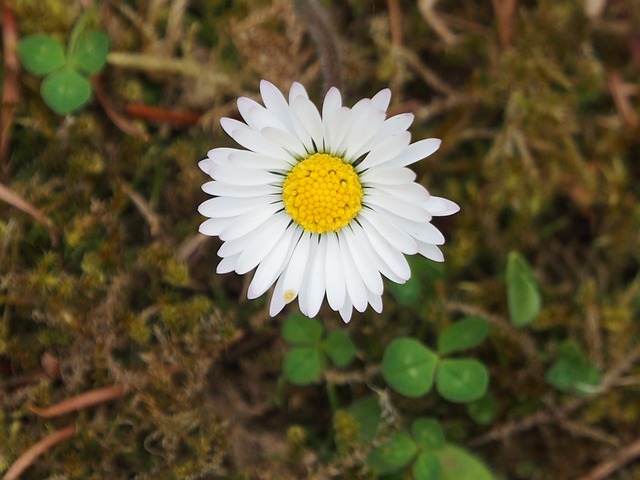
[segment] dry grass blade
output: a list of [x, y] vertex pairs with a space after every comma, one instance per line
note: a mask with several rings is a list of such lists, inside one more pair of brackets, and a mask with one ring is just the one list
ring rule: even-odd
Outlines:
[[517, 4], [516, 0], [493, 0], [492, 2], [495, 14], [498, 30], [501, 49], [509, 49], [512, 45], [513, 26], [516, 8]]
[[71, 426], [57, 431], [35, 444], [21, 454], [16, 460], [5, 474], [2, 480], [17, 480], [24, 472], [38, 457], [57, 444], [74, 436], [76, 432], [75, 427]]
[[46, 418], [51, 418], [56, 417], [78, 410], [99, 404], [122, 397], [128, 392], [124, 385], [115, 385], [110, 387], [106, 387], [82, 394], [47, 408], [30, 407], [30, 410], [37, 415]]
[[607, 478], [625, 465], [636, 459], [640, 456], [640, 438], [622, 450], [612, 459], [605, 461], [579, 480], [601, 480]]
[[49, 219], [40, 211], [35, 207], [13, 191], [4, 185], [0, 183], [0, 200], [1, 200], [29, 215], [46, 228], [49, 232], [51, 239], [52, 245], [54, 248], [58, 246], [60, 238], [60, 234], [57, 229]]
[[18, 39], [17, 26], [15, 16], [11, 8], [6, 4], [2, 6], [2, 32], [4, 64], [4, 75], [2, 101], [2, 111], [0, 117], [0, 172], [6, 176], [9, 168], [7, 162], [15, 107], [18, 102], [18, 79], [19, 63], [17, 55], [17, 47]]
[[96, 97], [107, 115], [118, 128], [124, 132], [130, 135], [139, 137], [146, 141], [150, 139], [149, 135], [136, 125], [116, 111], [105, 92], [99, 77], [95, 76], [91, 80], [92, 85], [96, 94]]

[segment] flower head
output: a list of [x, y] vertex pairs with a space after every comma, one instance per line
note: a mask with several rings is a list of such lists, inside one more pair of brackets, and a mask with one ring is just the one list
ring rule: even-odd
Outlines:
[[334, 87], [327, 92], [320, 112], [309, 99], [302, 84], [292, 83], [288, 99], [272, 84], [263, 80], [260, 86], [264, 106], [248, 98], [238, 98], [238, 109], [245, 123], [229, 118], [221, 118], [222, 128], [244, 149], [214, 148], [198, 166], [214, 180], [203, 185], [203, 191], [215, 197], [202, 203], [198, 211], [207, 218], [198, 229], [205, 235], [218, 236], [224, 242], [217, 253], [222, 259], [217, 268], [218, 273], [236, 272], [241, 275], [256, 269], [248, 291], [248, 298], [257, 298], [275, 284], [269, 312], [273, 317], [297, 297], [301, 312], [311, 317], [317, 314], [325, 297], [333, 310], [338, 311], [345, 322], [350, 320], [353, 308], [363, 313], [369, 304], [377, 313], [382, 311], [383, 276], [397, 283], [405, 283], [412, 273], [404, 255], [420, 254], [434, 261], [444, 261], [438, 245], [444, 244], [444, 237], [430, 222], [433, 216], [453, 215], [460, 208], [451, 201], [430, 195], [426, 189], [414, 181], [416, 176], [407, 166], [430, 155], [440, 147], [440, 140], [432, 138], [410, 144], [410, 134], [407, 130], [414, 117], [408, 113], [385, 118], [391, 95], [387, 88], [370, 99], [359, 100], [352, 108], [343, 106], [340, 92]]

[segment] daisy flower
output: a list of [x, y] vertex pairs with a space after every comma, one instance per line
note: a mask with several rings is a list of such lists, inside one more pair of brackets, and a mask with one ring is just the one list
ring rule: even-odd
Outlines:
[[293, 82], [287, 99], [272, 83], [262, 80], [260, 89], [264, 106], [249, 98], [240, 97], [236, 103], [244, 122], [229, 118], [221, 118], [221, 126], [242, 148], [214, 148], [198, 166], [214, 179], [203, 185], [202, 190], [214, 197], [200, 204], [199, 212], [208, 219], [200, 225], [199, 232], [218, 237], [224, 242], [217, 252], [221, 259], [216, 272], [244, 274], [256, 269], [247, 292], [250, 299], [260, 297], [275, 283], [269, 312], [273, 317], [297, 297], [301, 313], [311, 317], [317, 315], [325, 297], [330, 307], [348, 323], [354, 308], [362, 313], [369, 304], [378, 313], [382, 312], [383, 276], [397, 283], [405, 283], [412, 275], [405, 255], [419, 254], [436, 262], [444, 261], [440, 246], [445, 240], [440, 231], [430, 223], [433, 216], [450, 215], [460, 210], [456, 203], [432, 195], [415, 180], [416, 174], [406, 167], [434, 153], [440, 147], [440, 139], [430, 138], [410, 144], [411, 135], [407, 130], [413, 120], [413, 114], [407, 113], [385, 118], [392, 92], [386, 88], [371, 98], [362, 99], [350, 108], [343, 106], [340, 91], [333, 87], [327, 92], [320, 112], [310, 100], [304, 86]]

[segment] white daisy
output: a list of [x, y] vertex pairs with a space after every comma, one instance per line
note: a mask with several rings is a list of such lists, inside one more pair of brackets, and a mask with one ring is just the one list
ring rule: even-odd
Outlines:
[[392, 93], [386, 88], [371, 98], [362, 99], [351, 108], [343, 106], [339, 89], [331, 88], [326, 94], [321, 113], [311, 102], [304, 87], [298, 83], [291, 84], [288, 101], [273, 84], [262, 80], [260, 87], [264, 107], [250, 98], [240, 97], [236, 104], [245, 123], [229, 118], [221, 118], [222, 128], [244, 149], [214, 148], [198, 166], [215, 180], [203, 184], [203, 191], [215, 197], [200, 204], [199, 212], [207, 218], [198, 230], [205, 235], [218, 236], [224, 242], [217, 253], [222, 259], [217, 268], [218, 273], [235, 272], [242, 275], [256, 269], [248, 291], [248, 298], [257, 298], [275, 284], [269, 312], [273, 317], [297, 297], [301, 313], [311, 317], [317, 314], [325, 296], [330, 307], [348, 323], [354, 307], [361, 313], [370, 305], [379, 314], [382, 310], [383, 276], [397, 283], [405, 283], [412, 273], [404, 255], [420, 254], [439, 263], [444, 259], [438, 245], [444, 244], [444, 236], [430, 222], [433, 216], [451, 215], [460, 209], [456, 204], [443, 198], [431, 196], [425, 188], [414, 182], [416, 175], [407, 166], [430, 155], [440, 147], [440, 139], [430, 138], [411, 144], [408, 130], [414, 116], [408, 113], [385, 118]]

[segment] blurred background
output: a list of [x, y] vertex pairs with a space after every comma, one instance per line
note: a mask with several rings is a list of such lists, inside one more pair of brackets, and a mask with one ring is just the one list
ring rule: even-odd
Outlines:
[[[64, 0], [5, 0], [2, 9], [2, 94], [0, 164], [0, 471], [10, 480], [20, 459], [27, 479], [215, 479], [378, 478], [366, 460], [374, 441], [358, 443], [353, 421], [337, 414], [359, 399], [374, 394], [388, 430], [402, 429], [421, 414], [439, 419], [448, 440], [472, 452], [497, 479], [640, 479], [639, 370], [640, 252], [640, 3], [634, 0]], [[208, 197], [199, 188], [208, 179], [196, 166], [210, 148], [235, 145], [220, 129], [220, 116], [237, 117], [237, 96], [259, 99], [259, 79], [267, 79], [286, 92], [294, 80], [303, 83], [318, 106], [330, 85], [339, 86], [346, 106], [389, 86], [393, 95], [389, 114], [413, 112], [412, 139], [436, 137], [443, 141], [440, 151], [412, 167], [431, 193], [459, 203], [461, 213], [433, 221], [447, 236], [444, 265], [412, 258], [413, 279], [401, 287], [387, 282], [384, 313], [355, 314], [348, 327], [328, 307], [320, 312], [323, 326], [348, 331], [359, 352], [328, 397], [325, 377], [309, 386], [293, 386], [282, 378], [281, 364], [288, 347], [281, 337], [281, 323], [295, 305], [273, 320], [268, 315], [269, 295], [247, 302], [249, 276], [215, 275], [220, 240], [199, 235], [197, 206]], [[478, 416], [433, 394], [413, 400], [389, 391], [376, 371], [387, 343], [404, 335], [432, 345], [441, 330], [469, 314], [491, 322], [489, 338], [470, 353], [487, 367], [490, 377], [486, 415]], [[508, 307], [506, 269], [510, 251], [530, 265], [541, 307], [530, 325], [515, 326]], [[562, 358], [566, 385], [547, 374]], [[30, 49], [17, 44], [35, 34], [48, 37]], [[592, 381], [587, 388], [575, 379], [588, 370]], [[410, 468], [392, 478], [413, 478]], [[37, 456], [19, 457], [35, 445]]]

